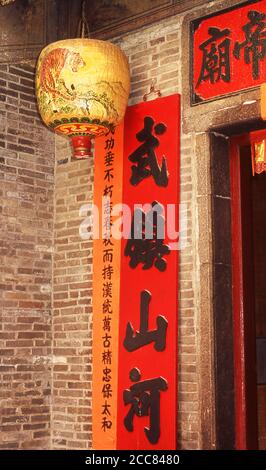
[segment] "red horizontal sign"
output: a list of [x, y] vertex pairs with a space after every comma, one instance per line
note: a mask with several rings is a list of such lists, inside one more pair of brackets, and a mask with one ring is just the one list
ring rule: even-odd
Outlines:
[[194, 38], [193, 43], [193, 101], [198, 102], [257, 86], [266, 82], [266, 0], [250, 1], [234, 9], [230, 9], [215, 16], [211, 16], [201, 20], [193, 21]]

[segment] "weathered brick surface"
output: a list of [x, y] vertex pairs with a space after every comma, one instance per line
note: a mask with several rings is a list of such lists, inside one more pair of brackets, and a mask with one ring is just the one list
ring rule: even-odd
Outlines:
[[[81, 241], [79, 233], [79, 225], [84, 218], [78, 214], [81, 205], [92, 201], [93, 189], [93, 162], [70, 162], [70, 145], [64, 138], [56, 138], [56, 177], [55, 186], [53, 291], [52, 354], [52, 382], [53, 398], [51, 411], [52, 433], [52, 448], [89, 448], [91, 444], [91, 293], [92, 245], [90, 241]], [[181, 168], [181, 202], [188, 203], [188, 245], [180, 255], [179, 316], [179, 442], [182, 448], [199, 448], [198, 377], [196, 347], [195, 272], [195, 259], [193, 255], [193, 233], [195, 229], [192, 222], [193, 207], [192, 186], [193, 171], [191, 157], [191, 150], [194, 144], [193, 135], [182, 135]], [[164, 95], [182, 91], [180, 41], [180, 26], [182, 18], [178, 17], [165, 21], [158, 31], [158, 24], [131, 34], [117, 41], [129, 57], [132, 79], [131, 104], [141, 101], [143, 95], [148, 89], [153, 78]], [[40, 185], [46, 184], [45, 168], [30, 165], [16, 170], [11, 165], [5, 168], [6, 174], [20, 179], [22, 184], [35, 186], [37, 180]], [[18, 78], [16, 67], [9, 67], [15, 80], [5, 99], [13, 102], [13, 109], [8, 109], [8, 113], [16, 114], [16, 100], [21, 93], [28, 112], [35, 113], [34, 103], [28, 100], [33, 97], [26, 89], [26, 82], [21, 82], [22, 78]], [[8, 123], [8, 136], [4, 143], [13, 153], [26, 151], [35, 158], [35, 153], [41, 146], [35, 146], [28, 135], [17, 135], [17, 127]], [[36, 327], [31, 326], [14, 339], [27, 347], [28, 342], [33, 341], [30, 333], [40, 334], [42, 326]], [[41, 307], [39, 298], [29, 299], [27, 295], [23, 298], [24, 291], [20, 292], [20, 307], [29, 308], [35, 312]], [[30, 280], [34, 274], [28, 264], [20, 268], [19, 274]], [[35, 120], [36, 116], [23, 114], [27, 120]], [[15, 298], [11, 296], [4, 301], [15, 302]], [[24, 75], [30, 75], [29, 71], [23, 70]], [[8, 350], [12, 353], [11, 342]], [[28, 76], [24, 76], [23, 80], [29, 80]], [[32, 250], [32, 246], [28, 246], [27, 250]], [[27, 244], [34, 244], [30, 239]], [[32, 445], [28, 440], [28, 448]], [[47, 285], [50, 279], [47, 275]], [[4, 74], [0, 79], [5, 80]]]
[[0, 334], [1, 342], [0, 365], [0, 411], [1, 421], [0, 448], [7, 449], [47, 449], [50, 445], [51, 349], [51, 290], [52, 268], [53, 206], [54, 184], [53, 178], [54, 166], [54, 137], [40, 122], [33, 93], [34, 79], [34, 68], [29, 65], [16, 65], [10, 66], [1, 65], [0, 70], [0, 141], [1, 215], [0, 252], [1, 274], [0, 287], [1, 297]]
[[[56, 159], [58, 163], [56, 168], [55, 217], [55, 252], [53, 300], [54, 304], [53, 333], [53, 397], [52, 426], [54, 448], [90, 448], [91, 442], [91, 290], [92, 245], [90, 241], [81, 241], [78, 231], [82, 217], [78, 217], [80, 205], [93, 201], [93, 162], [70, 162], [70, 148], [65, 139], [56, 138]], [[192, 238], [193, 229], [192, 220], [192, 170], [191, 151], [193, 140], [191, 135], [182, 135], [181, 166], [181, 202], [187, 202], [188, 228], [188, 245], [180, 254], [179, 311], [179, 446], [188, 449], [199, 448], [198, 377], [196, 354], [196, 329], [194, 287], [194, 264]], [[183, 19], [179, 17], [164, 22], [158, 31], [158, 24], [116, 40], [129, 57], [132, 84], [130, 100], [130, 105], [139, 102], [148, 89], [153, 78], [165, 96], [182, 90], [180, 59], [180, 25]]]
[[[5, 234], [1, 233], [1, 264], [4, 268], [0, 289], [3, 309], [1, 327], [3, 346], [1, 377], [3, 387], [1, 400], [3, 433], [1, 444], [3, 448], [24, 448], [47, 447], [49, 443], [49, 424], [51, 419], [52, 449], [89, 448], [91, 444], [91, 293], [92, 241], [82, 241], [79, 234], [79, 226], [84, 217], [78, 213], [82, 205], [92, 201], [93, 189], [93, 161], [71, 162], [69, 141], [56, 137], [56, 183], [53, 214], [53, 137], [38, 121], [33, 93], [33, 71], [30, 66], [9, 66], [1, 66], [0, 74], [0, 162], [2, 166], [0, 194], [4, 202], [2, 212]], [[179, 447], [186, 449], [215, 446], [212, 322], [211, 271], [210, 169], [208, 129], [212, 124], [225, 123], [223, 108], [228, 110], [228, 123], [252, 117], [252, 99], [258, 100], [258, 93], [253, 90], [246, 98], [239, 95], [191, 108], [189, 103], [188, 48], [188, 19], [182, 14], [113, 40], [125, 50], [130, 62], [132, 85], [130, 104], [141, 102], [153, 79], [164, 96], [179, 92], [182, 97], [181, 170], [181, 202], [187, 203], [188, 229], [188, 244], [180, 254], [179, 287], [179, 402], [178, 433]], [[197, 8], [194, 15], [199, 17], [224, 6], [223, 2], [206, 2], [205, 8]], [[53, 321], [50, 315], [50, 284], [53, 277], [52, 297]], [[53, 246], [54, 250], [53, 275], [51, 261]], [[50, 409], [50, 386], [53, 398]], [[225, 3], [237, 3], [233, 0]]]
[[[179, 287], [179, 396], [178, 439], [180, 447], [186, 449], [194, 449], [199, 447], [200, 424], [198, 407], [199, 397], [197, 359], [196, 318], [195, 299], [194, 291], [195, 287], [195, 258], [193, 254], [193, 233], [195, 229], [192, 218], [193, 208], [192, 182], [193, 174], [192, 162], [193, 136], [181, 134], [181, 203], [187, 203], [187, 247], [180, 252]], [[129, 104], [134, 104], [141, 101], [144, 94], [148, 91], [152, 80], [165, 96], [175, 93], [182, 93], [181, 57], [181, 28], [183, 17], [180, 16], [163, 21], [158, 28], [157, 24], [120, 38], [116, 41], [128, 56], [131, 69], [132, 90]]]
[[65, 448], [82, 449], [89, 448], [91, 444], [91, 349], [92, 345], [91, 326], [92, 266], [92, 240], [82, 240], [79, 233], [79, 228], [86, 215], [80, 214], [80, 207], [92, 201], [93, 171], [93, 159], [79, 162], [71, 162], [69, 142], [62, 138], [56, 138], [56, 161], [55, 226], [54, 237], [55, 249], [53, 279], [53, 393], [52, 420], [52, 444], [55, 449]]
[[[90, 408], [91, 351], [90, 347], [91, 309], [91, 242], [83, 242], [79, 239], [78, 228], [82, 219], [77, 215], [81, 204], [92, 201], [92, 162], [86, 163], [69, 162], [70, 149], [65, 140], [58, 138], [56, 148], [58, 164], [56, 170], [55, 257], [54, 274], [54, 348], [53, 355], [55, 363], [53, 389], [54, 396], [53, 419], [53, 445], [59, 448], [86, 448], [90, 446], [91, 413]], [[198, 376], [196, 346], [196, 320], [194, 290], [195, 281], [194, 274], [195, 260], [193, 256], [192, 191], [192, 181], [193, 175], [191, 153], [194, 144], [192, 135], [182, 135], [181, 148], [181, 202], [187, 202], [188, 230], [188, 245], [180, 254], [179, 312], [179, 445], [183, 448], [198, 448], [200, 428], [198, 406]], [[165, 20], [158, 31], [158, 24], [115, 40], [127, 54], [130, 63], [132, 84], [130, 100], [130, 105], [141, 101], [143, 94], [147, 92], [153, 78], [164, 95], [181, 92], [182, 88], [180, 42], [182, 17]], [[68, 379], [66, 375], [75, 373], [73, 380]], [[77, 281], [76, 276], [80, 279], [72, 292]]]

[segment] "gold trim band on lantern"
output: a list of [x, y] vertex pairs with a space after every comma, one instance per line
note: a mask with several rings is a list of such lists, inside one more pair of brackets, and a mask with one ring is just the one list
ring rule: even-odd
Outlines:
[[61, 124], [53, 129], [56, 131], [54, 132], [66, 134], [64, 135], [80, 134], [92, 136], [100, 136], [104, 135], [109, 132], [109, 128], [101, 125], [93, 124], [78, 124], [80, 123], [75, 124], [71, 123], [72, 124]]

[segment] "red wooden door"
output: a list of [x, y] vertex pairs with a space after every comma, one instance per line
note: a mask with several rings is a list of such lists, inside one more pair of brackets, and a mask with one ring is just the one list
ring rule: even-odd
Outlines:
[[256, 348], [254, 278], [252, 229], [252, 196], [251, 189], [252, 177], [251, 148], [252, 142], [266, 138], [266, 131], [263, 130], [231, 138], [230, 144], [231, 198], [232, 230], [232, 261], [234, 344], [235, 387], [236, 449], [256, 449], [258, 445], [257, 430], [257, 406], [256, 383]]

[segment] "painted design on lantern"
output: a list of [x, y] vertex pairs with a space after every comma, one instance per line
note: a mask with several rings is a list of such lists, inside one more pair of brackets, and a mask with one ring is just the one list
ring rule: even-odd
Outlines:
[[[130, 79], [128, 62], [124, 53], [117, 46], [104, 41], [78, 38], [67, 40], [58, 41], [49, 45], [42, 51], [38, 60], [36, 74], [36, 93], [40, 115], [45, 124], [57, 133], [71, 137], [74, 148], [75, 158], [86, 158], [91, 155], [90, 146], [90, 139], [113, 131], [115, 127], [123, 118], [127, 104], [130, 87]], [[83, 141], [76, 137], [84, 137]], [[83, 142], [81, 146], [76, 142]]]
[[[76, 121], [87, 122], [92, 129], [89, 133], [94, 134], [97, 127], [98, 127], [96, 134], [101, 135], [105, 133], [115, 125], [119, 120], [119, 109], [117, 109], [115, 103], [118, 96], [123, 97], [124, 101], [128, 93], [124, 88], [121, 81], [109, 82], [103, 79], [95, 83], [88, 83], [88, 79], [91, 67], [96, 64], [88, 64], [78, 52], [68, 49], [59, 47], [49, 52], [42, 60], [41, 64], [36, 76], [36, 82], [39, 95], [39, 109], [44, 121], [58, 132], [62, 132], [69, 135], [77, 133], [81, 133], [79, 129], [73, 129], [73, 120], [70, 116], [77, 116]], [[83, 80], [79, 81], [74, 77], [79, 71], [79, 78], [82, 74]], [[73, 132], [69, 131], [71, 126]], [[97, 118], [91, 119], [92, 116]]]
[[74, 52], [63, 48], [57, 48], [48, 53], [48, 55], [44, 58], [39, 72], [40, 78], [40, 86], [44, 92], [48, 93], [55, 99], [56, 96], [60, 96], [65, 99], [72, 100], [76, 97], [76, 91], [68, 89], [63, 78], [60, 78], [61, 73], [64, 68], [68, 66], [73, 72], [77, 72], [81, 67], [86, 64], [78, 52]]

